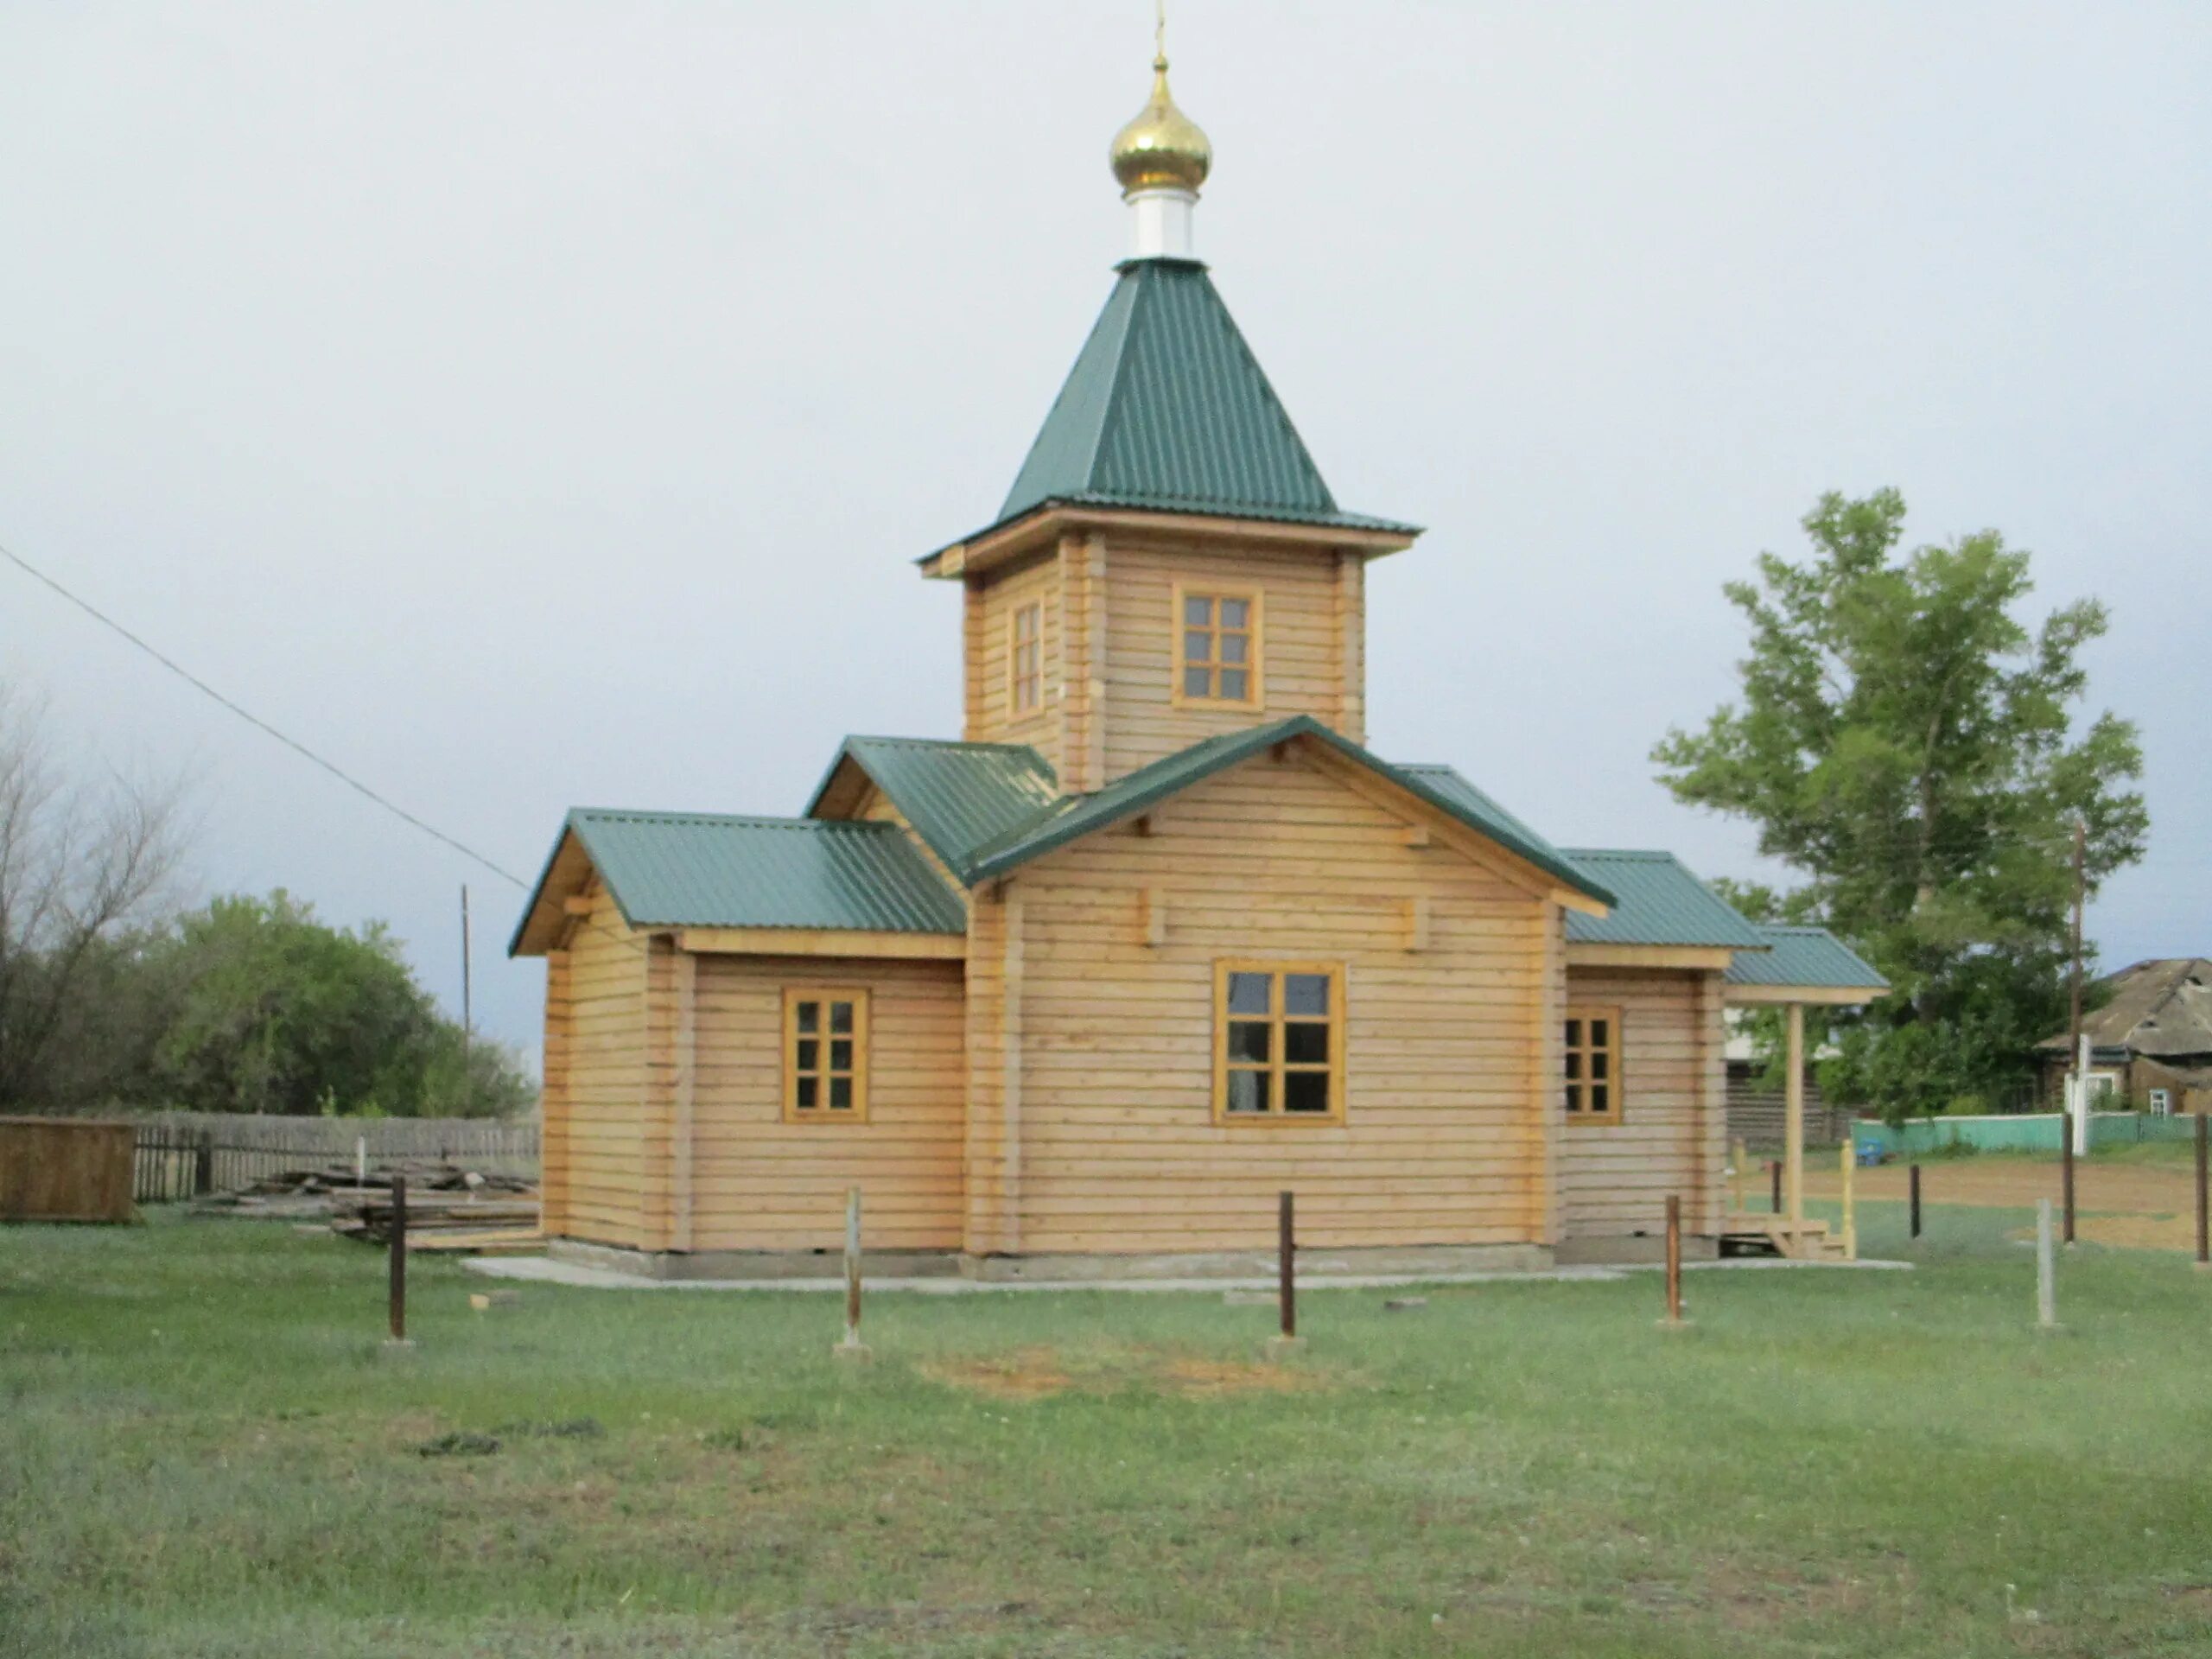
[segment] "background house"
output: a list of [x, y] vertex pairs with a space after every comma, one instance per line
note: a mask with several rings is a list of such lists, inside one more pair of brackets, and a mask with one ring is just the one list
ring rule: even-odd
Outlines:
[[[2083, 1018], [2082, 1029], [2091, 1046], [2089, 1077], [2109, 1083], [2113, 1109], [2212, 1111], [2212, 960], [2193, 957], [2144, 960], [2097, 982], [2105, 1001]], [[2039, 1044], [2044, 1094], [2053, 1103], [2063, 1098], [2063, 1081], [2071, 1063], [2069, 1033], [2059, 1032]]]

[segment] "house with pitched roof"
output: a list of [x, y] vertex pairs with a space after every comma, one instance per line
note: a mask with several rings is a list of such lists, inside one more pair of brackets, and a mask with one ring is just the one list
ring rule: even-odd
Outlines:
[[921, 575], [960, 588], [964, 717], [959, 738], [848, 738], [795, 817], [579, 809], [563, 824], [512, 947], [546, 960], [543, 1227], [567, 1250], [613, 1253], [664, 1274], [809, 1271], [841, 1243], [848, 1188], [863, 1191], [870, 1255], [993, 1277], [1243, 1270], [1273, 1243], [1278, 1192], [1292, 1189], [1314, 1263], [1402, 1269], [1544, 1265], [1651, 1252], [1675, 1196], [1697, 1249], [1750, 1230], [1800, 1255], [1822, 1249], [1818, 1224], [1726, 1213], [1722, 1011], [1732, 1001], [1863, 1001], [1883, 982], [1842, 945], [1751, 925], [1665, 852], [1559, 847], [1449, 765], [1393, 763], [1366, 747], [1365, 570], [1416, 543], [1417, 526], [1340, 507], [1190, 241], [1211, 148], [1169, 95], [1163, 58], [1150, 100], [1112, 149], [1136, 244], [997, 515], [984, 527], [919, 559]]
[[[2082, 1035], [2089, 1049], [2087, 1074], [2093, 1089], [2108, 1092], [2113, 1109], [2167, 1113], [2212, 1111], [2212, 961], [2202, 957], [2141, 960], [2098, 982], [2099, 1005], [2082, 1017]], [[2045, 1094], [2055, 1102], [2064, 1099], [2064, 1080], [2074, 1064], [2069, 1033], [2061, 1032], [2037, 1045]]]

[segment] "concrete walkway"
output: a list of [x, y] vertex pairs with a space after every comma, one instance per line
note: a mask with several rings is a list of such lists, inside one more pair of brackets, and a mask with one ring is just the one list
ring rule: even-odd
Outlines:
[[[740, 1280], [668, 1280], [536, 1256], [464, 1257], [463, 1265], [471, 1272], [498, 1280], [621, 1290], [798, 1292], [842, 1294], [842, 1277]], [[1195, 1294], [1274, 1292], [1277, 1284], [1272, 1274], [1246, 1277], [1040, 1281], [977, 1281], [951, 1276], [890, 1278], [870, 1275], [866, 1281], [869, 1293], [906, 1292], [935, 1296], [998, 1292], [1109, 1292]], [[1609, 1282], [1660, 1269], [1660, 1263], [1566, 1267], [1548, 1270], [1381, 1274], [1337, 1274], [1327, 1271], [1325, 1264], [1300, 1272], [1300, 1288], [1309, 1291], [1523, 1282]], [[1775, 1258], [1741, 1257], [1684, 1264], [1685, 1272], [1911, 1270], [1910, 1262], [1876, 1260], [1796, 1262]]]

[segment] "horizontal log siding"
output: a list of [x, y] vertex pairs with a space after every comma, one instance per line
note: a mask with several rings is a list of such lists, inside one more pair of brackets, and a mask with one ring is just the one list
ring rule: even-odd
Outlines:
[[[1347, 612], [1336, 561], [1327, 551], [1215, 550], [1165, 543], [1132, 543], [1116, 539], [1108, 543], [1103, 709], [1105, 781], [1112, 780], [1210, 736], [1302, 713], [1332, 725], [1344, 716], [1346, 664], [1342, 626], [1362, 625], [1356, 609]], [[1257, 589], [1262, 594], [1263, 711], [1175, 708], [1171, 698], [1178, 620], [1173, 613], [1173, 586], [1179, 581], [1193, 586]]]
[[[1315, 1247], [1527, 1242], [1542, 1232], [1545, 1118], [1558, 1043], [1544, 1016], [1546, 931], [1558, 926], [1554, 907], [1442, 847], [1408, 848], [1400, 820], [1292, 756], [1259, 757], [1156, 808], [1149, 836], [1109, 830], [1041, 860], [1014, 877], [1003, 902], [978, 906], [969, 960], [971, 1247], [1090, 1252], [1271, 1248], [1278, 1191], [1297, 1192], [1301, 1239]], [[1215, 1125], [1211, 1108], [1214, 961], [1223, 956], [1344, 962], [1348, 977], [1347, 1122]], [[1011, 1026], [1023, 1052], [1014, 1224], [1000, 1220], [1006, 1185], [995, 1151], [1005, 1141], [1001, 1044]], [[1003, 1007], [1007, 914], [1018, 906], [1022, 928], [1019, 1018]], [[1407, 899], [1428, 899], [1430, 949], [1405, 950]], [[1143, 893], [1158, 888], [1167, 909], [1164, 944], [1146, 945]]]
[[1567, 1006], [1608, 1005], [1621, 1008], [1621, 1121], [1616, 1124], [1566, 1124], [1560, 1139], [1563, 1232], [1569, 1240], [1664, 1233], [1666, 1197], [1681, 1195], [1686, 1228], [1697, 1234], [1717, 1232], [1726, 1150], [1721, 1062], [1722, 1020], [1719, 976], [1708, 973], [1569, 969]]
[[544, 1225], [550, 1234], [637, 1248], [648, 1244], [645, 1210], [645, 990], [647, 960], [642, 938], [632, 936], [603, 885], [594, 880], [588, 893], [593, 908], [586, 922], [575, 927], [565, 953], [565, 1003], [548, 990], [549, 1062], [555, 1045], [559, 1045], [562, 1085], [547, 1090], [543, 1109], [549, 1194]]
[[[880, 1249], [957, 1249], [962, 1243], [963, 985], [960, 963], [708, 956], [697, 958], [693, 1121], [693, 1239], [697, 1249], [842, 1249], [847, 1187], [863, 1187], [867, 1243]], [[857, 1123], [786, 1123], [782, 1105], [782, 1009], [786, 986], [865, 986], [871, 993], [868, 1119]]]
[[[969, 665], [966, 729], [969, 741], [1030, 744], [1057, 766], [1062, 726], [1058, 714], [1063, 681], [1061, 566], [1055, 551], [1042, 554], [1010, 568], [972, 579], [974, 615], [968, 644], [975, 657]], [[1040, 698], [1037, 707], [1016, 717], [1010, 709], [1009, 664], [1011, 620], [1017, 608], [1033, 602], [1041, 605]]]

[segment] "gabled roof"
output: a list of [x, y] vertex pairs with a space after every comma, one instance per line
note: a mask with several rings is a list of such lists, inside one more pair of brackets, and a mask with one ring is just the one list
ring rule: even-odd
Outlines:
[[1153, 258], [1128, 261], [999, 512], [1001, 525], [1051, 503], [1155, 509], [1413, 533], [1415, 527], [1342, 512], [1202, 264]]
[[633, 927], [712, 926], [960, 933], [965, 930], [964, 906], [898, 827], [893, 824], [578, 809], [569, 814], [511, 944], [512, 955], [558, 919], [561, 899], [582, 885], [583, 866], [573, 855], [578, 849], [599, 874], [624, 918]]
[[1473, 809], [1463, 792], [1440, 788], [1433, 777], [1392, 766], [1309, 715], [1300, 715], [1206, 740], [1144, 767], [1091, 794], [1065, 798], [1044, 816], [975, 849], [965, 867], [954, 867], [967, 883], [999, 875], [1082, 836], [1141, 814], [1147, 808], [1280, 742], [1299, 737], [1312, 738], [1410, 793], [1446, 817], [1461, 823], [1567, 886], [1605, 904], [1613, 903], [1611, 893], [1548, 843], [1505, 813]]
[[[2098, 1048], [2126, 1049], [2151, 1057], [2191, 1056], [2212, 1053], [2212, 962], [2202, 957], [2142, 960], [2099, 982], [2110, 995], [2105, 1005], [2083, 1014], [2082, 1031]], [[2069, 1039], [2062, 1033], [2037, 1046], [2064, 1052]]]
[[847, 738], [805, 809], [810, 818], [817, 812], [840, 767], [848, 761], [858, 766], [890, 800], [932, 852], [957, 875], [963, 871], [976, 849], [1048, 812], [1060, 798], [1054, 771], [1036, 750], [1025, 745], [962, 742], [920, 739], [856, 736]]
[[1808, 925], [1759, 924], [1755, 929], [1770, 948], [1765, 953], [1744, 952], [1734, 957], [1724, 977], [1727, 985], [1783, 988], [1885, 991], [1890, 982], [1874, 968], [1823, 928]]
[[1767, 950], [1770, 946], [1760, 930], [1708, 889], [1671, 852], [1643, 850], [1569, 849], [1566, 855], [1617, 894], [1617, 905], [1604, 917], [1570, 912], [1566, 923], [1569, 943], [1696, 947], [1726, 947], [1740, 950]]

